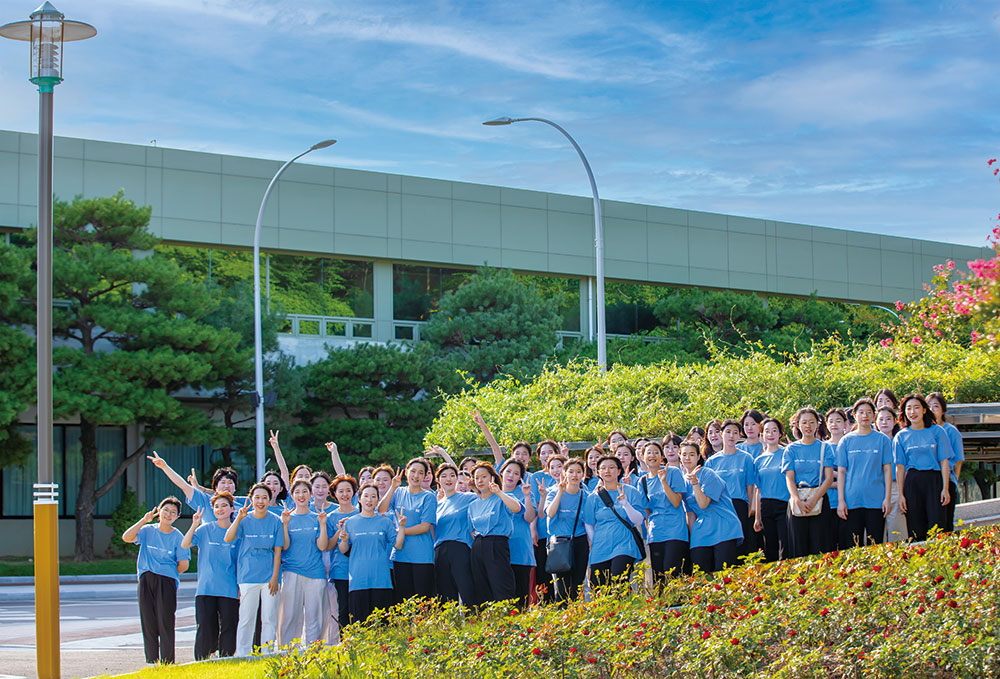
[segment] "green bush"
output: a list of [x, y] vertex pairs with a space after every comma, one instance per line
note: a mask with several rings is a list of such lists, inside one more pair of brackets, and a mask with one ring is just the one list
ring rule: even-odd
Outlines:
[[634, 591], [625, 586], [561, 608], [533, 607], [523, 614], [508, 602], [492, 605], [478, 615], [464, 613], [459, 606], [414, 598], [392, 609], [382, 627], [350, 626], [340, 647], [314, 646], [267, 659], [268, 676], [295, 679], [402, 676], [415, 678], [466, 677], [598, 678], [625, 677], [692, 679], [734, 677], [803, 679], [833, 677], [885, 678], [906, 677], [1000, 677], [998, 560], [998, 530], [993, 526], [935, 538], [921, 545], [889, 544], [764, 565], [754, 563], [708, 577], [700, 575], [672, 580], [658, 592]]
[[144, 516], [146, 510], [140, 503], [136, 494], [129, 486], [125, 486], [121, 500], [110, 516], [106, 521], [107, 526], [112, 530], [112, 537], [108, 551], [110, 556], [125, 556], [131, 554], [137, 554], [139, 550], [139, 545], [127, 543], [121, 540], [121, 535]]
[[885, 386], [901, 395], [912, 390], [942, 391], [951, 399], [962, 402], [1000, 401], [1000, 354], [941, 342], [902, 354], [876, 344], [856, 347], [829, 340], [816, 345], [811, 352], [784, 356], [759, 346], [744, 355], [716, 351], [712, 361], [699, 364], [664, 363], [644, 366], [615, 365], [602, 375], [591, 361], [548, 367], [532, 381], [505, 379], [469, 388], [448, 398], [424, 440], [428, 444], [438, 444], [452, 450], [485, 446], [485, 441], [470, 414], [478, 408], [500, 443], [509, 444], [518, 440], [597, 440], [616, 428], [635, 434], [661, 435], [669, 431], [682, 433], [713, 418], [736, 416], [750, 406], [786, 421], [800, 406], [811, 405], [819, 409], [848, 405], [861, 395], [870, 395]]

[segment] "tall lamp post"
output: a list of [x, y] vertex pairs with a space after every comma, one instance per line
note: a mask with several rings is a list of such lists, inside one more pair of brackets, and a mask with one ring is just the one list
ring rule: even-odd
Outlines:
[[265, 468], [264, 405], [262, 351], [262, 331], [260, 273], [260, 236], [264, 214], [269, 197], [278, 180], [287, 168], [297, 160], [313, 151], [329, 147], [337, 142], [331, 139], [316, 143], [308, 149], [284, 163], [275, 174], [267, 187], [262, 199], [256, 223], [253, 244], [254, 313], [254, 347], [255, 391], [253, 395], [253, 403], [255, 410], [255, 446], [257, 479], [262, 478]]
[[48, 1], [30, 15], [30, 20], [10, 23], [0, 26], [0, 37], [30, 42], [30, 80], [39, 90], [37, 261], [36, 341], [37, 349], [37, 445], [38, 483], [34, 485], [34, 562], [37, 668], [39, 679], [57, 679], [60, 675], [58, 550], [58, 514], [57, 485], [54, 481], [53, 464], [52, 339], [53, 190], [52, 185], [53, 143], [53, 88], [61, 82], [62, 50], [64, 42], [88, 39], [96, 35], [96, 29], [89, 24], [68, 20]]
[[531, 117], [519, 118], [501, 117], [482, 123], [487, 126], [499, 126], [528, 121], [534, 121], [547, 124], [559, 131], [570, 143], [579, 155], [588, 176], [592, 191], [594, 207], [595, 233], [595, 257], [596, 261], [595, 270], [597, 284], [597, 335], [598, 361], [601, 372], [606, 371], [607, 361], [604, 278], [604, 252], [602, 216], [599, 196], [595, 179], [589, 163], [581, 148], [573, 138], [563, 127], [552, 121], [543, 118]]

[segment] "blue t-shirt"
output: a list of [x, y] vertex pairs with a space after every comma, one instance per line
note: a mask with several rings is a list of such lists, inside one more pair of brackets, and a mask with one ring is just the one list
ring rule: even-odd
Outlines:
[[548, 537], [548, 520], [546, 516], [539, 511], [541, 500], [539, 488], [539, 483], [542, 482], [546, 488], [546, 496], [550, 488], [557, 485], [556, 479], [543, 470], [532, 474], [529, 481], [532, 491], [532, 498], [535, 504], [537, 518], [536, 523], [536, 531], [540, 541]]
[[269, 511], [262, 520], [250, 513], [242, 520], [237, 529], [236, 537], [240, 544], [238, 552], [237, 573], [237, 583], [242, 584], [255, 584], [266, 583], [272, 578], [273, 570], [274, 548], [282, 548], [284, 543], [283, 526], [279, 517]]
[[762, 498], [784, 501], [788, 501], [790, 496], [787, 487], [785, 475], [781, 468], [782, 464], [783, 447], [772, 453], [763, 452], [754, 461], [757, 472], [758, 484]]
[[[817, 439], [807, 445], [799, 441], [794, 441], [785, 448], [782, 458], [782, 472], [792, 469], [795, 473], [795, 482], [797, 487], [817, 487], [822, 485], [825, 474], [821, 469], [830, 468], [835, 472], [835, 448], [827, 442]], [[835, 484], [831, 484], [826, 493], [827, 500], [831, 509], [835, 509], [838, 504], [838, 497]]]
[[846, 434], [836, 448], [836, 465], [846, 469], [844, 488], [845, 502], [848, 510], [861, 508], [870, 509], [881, 509], [885, 495], [885, 485], [883, 465], [892, 465], [892, 443], [887, 436], [873, 429], [869, 434], [861, 435], [856, 430]]
[[373, 589], [392, 589], [392, 583], [390, 565], [390, 552], [395, 542], [397, 530], [386, 516], [378, 515], [371, 517], [366, 517], [356, 514], [348, 519], [345, 525], [350, 541], [349, 570], [349, 591]]
[[588, 491], [592, 493], [595, 491], [599, 482], [599, 478], [597, 476], [593, 476], [590, 478], [586, 479], [585, 484]]
[[[585, 487], [581, 487], [580, 491], [574, 494], [563, 492], [557, 509], [556, 516], [548, 519], [549, 536], [569, 537], [574, 525], [574, 520], [576, 520], [576, 529], [572, 537], [582, 536], [586, 534], [583, 509], [589, 493]], [[558, 487], [547, 488], [546, 506], [552, 505], [558, 491]], [[579, 506], [579, 519], [576, 518]]]
[[512, 565], [536, 566], [530, 528], [530, 524], [525, 518], [526, 514], [523, 493], [519, 487], [513, 491], [506, 493], [521, 504], [521, 511], [512, 518], [512, 531], [509, 542], [510, 561]]
[[[686, 520], [686, 510], [683, 498], [679, 506], [675, 507], [666, 496], [659, 476], [643, 475], [636, 486], [643, 495], [648, 516], [648, 542], [653, 543], [674, 540], [687, 542], [689, 538]], [[673, 491], [682, 495], [686, 489], [686, 482], [679, 468], [667, 467], [667, 485]]]
[[[590, 565], [607, 561], [617, 556], [628, 556], [638, 559], [640, 555], [631, 532], [605, 503], [601, 498], [599, 492], [594, 492], [587, 497], [580, 520], [585, 524], [593, 527], [593, 538], [590, 556]], [[640, 492], [632, 486], [620, 484], [631, 507], [642, 514], [645, 509], [645, 501]], [[627, 522], [631, 522], [620, 502], [617, 491], [608, 493], [618, 515]]]
[[503, 502], [498, 495], [490, 495], [486, 499], [478, 497], [469, 505], [469, 516], [474, 536], [503, 536], [510, 537], [513, 530], [513, 515], [511, 511]]
[[755, 444], [750, 444], [745, 441], [743, 441], [736, 444], [737, 449], [746, 452], [755, 460], [763, 451], [763, 443], [759, 441]]
[[434, 564], [434, 525], [436, 521], [436, 494], [423, 489], [417, 493], [411, 493], [408, 488], [397, 488], [392, 497], [389, 506], [390, 512], [402, 511], [406, 517], [408, 529], [414, 527], [421, 523], [431, 523], [431, 530], [418, 535], [408, 535], [401, 550], [393, 549], [391, 559], [396, 562], [407, 563]]
[[745, 451], [738, 450], [732, 454], [718, 453], [705, 461], [704, 466], [713, 470], [725, 481], [729, 495], [733, 499], [737, 499], [749, 503], [749, 499], [746, 486], [756, 486], [758, 482], [753, 457]]
[[[964, 461], [964, 444], [960, 431], [952, 424], [946, 421], [942, 426], [945, 431], [953, 452], [950, 463], [950, 478], [951, 482], [957, 484], [957, 479], [955, 471], [957, 462]], [[957, 498], [952, 500], [957, 503]]]
[[172, 528], [167, 534], [160, 531], [158, 523], [153, 523], [142, 526], [137, 533], [136, 542], [140, 547], [137, 559], [137, 575], [148, 572], [171, 578], [179, 585], [178, 562], [190, 559], [190, 550], [180, 547], [184, 536], [178, 529]]
[[472, 540], [471, 535], [472, 529], [468, 508], [477, 497], [474, 493], [456, 492], [449, 497], [445, 497], [437, 502], [436, 510], [435, 547], [446, 541], [458, 541], [470, 547]]
[[339, 509], [339, 505], [334, 505], [338, 508], [328, 512], [327, 519], [327, 534], [330, 541], [331, 559], [329, 573], [329, 580], [349, 580], [349, 570], [348, 557], [340, 552], [335, 535], [339, 529], [339, 521], [358, 514], [358, 510], [354, 509], [350, 512], [344, 513]]
[[[186, 504], [194, 510], [202, 509], [204, 517], [208, 520], [214, 516], [214, 512], [211, 503], [211, 495], [198, 488], [193, 488], [191, 499], [186, 499]], [[233, 495], [233, 514], [249, 502], [247, 496], [237, 496]]]
[[320, 526], [317, 513], [309, 512], [304, 514], [292, 513], [288, 524], [289, 542], [289, 547], [282, 552], [282, 569], [307, 578], [326, 580], [326, 574], [322, 559], [322, 553], [317, 546], [316, 542], [320, 532]]
[[945, 431], [941, 426], [936, 424], [919, 430], [907, 427], [900, 430], [893, 439], [893, 452], [894, 464], [903, 465], [906, 470], [939, 470], [941, 460], [951, 460], [954, 453]]
[[237, 558], [239, 547], [239, 540], [227, 544], [223, 539], [227, 530], [214, 521], [199, 526], [192, 537], [192, 546], [198, 547], [198, 583], [196, 596], [214, 596], [238, 599], [239, 595], [236, 573]]
[[696, 473], [703, 493], [712, 501], [703, 510], [698, 504], [692, 484], [686, 483], [684, 502], [687, 510], [696, 516], [690, 532], [690, 548], [713, 546], [728, 540], [735, 539], [739, 545], [743, 542], [742, 525], [729, 497], [725, 482], [710, 468], [703, 467]]

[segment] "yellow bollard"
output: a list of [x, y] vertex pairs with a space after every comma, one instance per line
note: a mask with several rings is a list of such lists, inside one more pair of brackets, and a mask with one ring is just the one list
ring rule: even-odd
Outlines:
[[58, 504], [55, 500], [37, 499], [34, 504], [34, 573], [35, 591], [37, 672], [39, 679], [60, 679], [60, 664], [58, 527]]

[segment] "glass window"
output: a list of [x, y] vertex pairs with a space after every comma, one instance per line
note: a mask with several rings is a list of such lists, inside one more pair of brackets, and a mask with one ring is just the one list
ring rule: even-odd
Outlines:
[[471, 275], [472, 271], [437, 267], [393, 264], [393, 316], [395, 320], [420, 321], [428, 320], [430, 313], [435, 310], [444, 293], [455, 289]]
[[653, 308], [657, 299], [670, 290], [661, 286], [625, 283], [613, 281], [608, 281], [605, 288], [606, 316], [606, 331], [611, 334], [634, 334], [652, 331], [659, 325], [653, 313]]

